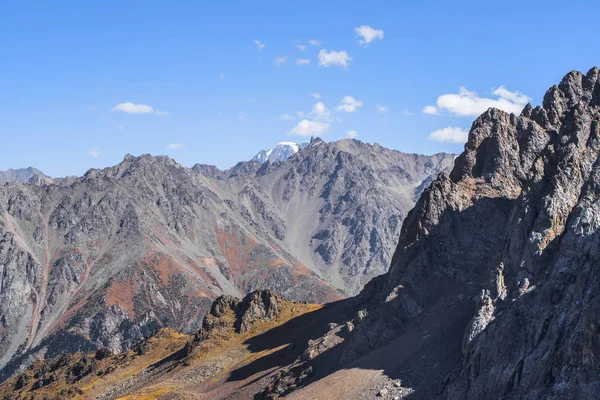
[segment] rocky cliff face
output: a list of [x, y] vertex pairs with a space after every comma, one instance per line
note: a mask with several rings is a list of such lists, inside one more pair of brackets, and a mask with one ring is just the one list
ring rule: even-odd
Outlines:
[[372, 276], [385, 272], [391, 254], [389, 248], [421, 182], [451, 164], [452, 155], [420, 156], [408, 155], [354, 141], [327, 143], [317, 140], [284, 163], [243, 162], [227, 172], [200, 165], [188, 170], [167, 157], [127, 156], [119, 165], [101, 170], [91, 170], [83, 177], [54, 184], [13, 183], [0, 187], [0, 367], [7, 365], [4, 375], [40, 356], [52, 357], [61, 352], [85, 351], [105, 347], [119, 352], [162, 326], [186, 332], [197, 331], [215, 296], [245, 294], [260, 289], [270, 289], [291, 299], [324, 303], [356, 291]]
[[[333, 336], [332, 345], [321, 349], [316, 359], [307, 356], [282, 373], [261, 394], [268, 399], [311, 381], [298, 372], [311, 370], [329, 353], [335, 360], [337, 380], [344, 378], [343, 368], [362, 365], [382, 369], [410, 384], [416, 398], [485, 399], [572, 399], [600, 397], [599, 360], [600, 293], [598, 287], [600, 256], [598, 251], [600, 236], [600, 75], [596, 67], [585, 74], [573, 71], [545, 94], [542, 108], [527, 106], [519, 116], [490, 108], [473, 123], [465, 149], [449, 175], [441, 173], [424, 193], [405, 220], [389, 273], [373, 280], [354, 301], [357, 315], [343, 327], [337, 326], [322, 338]], [[379, 346], [386, 346], [384, 354], [376, 353]], [[327, 368], [319, 378], [327, 382]]]

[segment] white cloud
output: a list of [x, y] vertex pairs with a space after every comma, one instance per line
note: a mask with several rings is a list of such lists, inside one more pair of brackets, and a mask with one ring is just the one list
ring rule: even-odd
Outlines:
[[288, 114], [284, 114], [279, 117], [280, 120], [293, 120], [296, 119]]
[[381, 113], [387, 113], [389, 110], [388, 106], [384, 105], [377, 105], [377, 111]]
[[223, 73], [222, 73], [219, 75], [220, 79], [224, 79], [225, 78], [225, 74]]
[[315, 99], [320, 99], [322, 97], [321, 94], [314, 92], [316, 93], [312, 93], [311, 96]]
[[332, 51], [328, 52], [327, 49], [321, 49], [318, 54], [319, 66], [329, 67], [332, 66], [338, 66], [346, 68], [348, 67], [348, 62], [352, 60], [352, 59], [346, 51]]
[[367, 25], [363, 25], [356, 28], [355, 29], [357, 36], [363, 38], [359, 42], [360, 45], [366, 45], [372, 41], [378, 39], [383, 41], [384, 35], [383, 30], [379, 29], [375, 29]]
[[118, 104], [110, 110], [114, 112], [117, 111], [133, 114], [146, 114], [153, 113], [154, 111], [153, 107], [143, 104], [135, 104], [131, 102], [126, 102]]
[[156, 110], [156, 114], [158, 115], [162, 115], [164, 116], [169, 115], [169, 112], [167, 111]]
[[286, 63], [287, 59], [287, 57], [286, 56], [282, 56], [277, 58], [276, 57], [275, 62], [274, 60], [276, 66], [279, 67], [285, 63]]
[[327, 108], [323, 102], [317, 102], [313, 107], [311, 113], [310, 112], [311, 117], [317, 120], [331, 122], [331, 113]]
[[297, 65], [305, 65], [310, 64], [310, 61], [312, 61], [308, 58], [304, 58], [306, 59], [297, 59], [296, 62]]
[[457, 94], [446, 94], [439, 96], [436, 102], [438, 109], [447, 111], [452, 114], [460, 116], [477, 116], [486, 111], [488, 108], [493, 107], [509, 113], [519, 114], [527, 103], [532, 99], [521, 92], [508, 90], [503, 86], [501, 86], [491, 93], [499, 97], [496, 99], [481, 97], [475, 92], [468, 90], [462, 86]]
[[428, 139], [431, 140], [440, 142], [463, 143], [467, 141], [468, 136], [468, 132], [459, 127], [448, 127], [440, 129], [434, 131], [429, 134]]
[[412, 116], [413, 114], [413, 113], [407, 110], [402, 110], [402, 114], [406, 116]]
[[424, 114], [433, 115], [439, 115], [439, 111], [438, 110], [435, 106], [430, 105], [426, 105], [422, 110], [422, 111]]
[[363, 106], [362, 102], [355, 99], [354, 97], [350, 96], [345, 96], [342, 100], [341, 104], [337, 107], [336, 108], [337, 111], [351, 112], [355, 112], [358, 108]]
[[330, 124], [325, 122], [316, 121], [312, 121], [305, 119], [303, 119], [291, 130], [287, 133], [288, 135], [309, 136], [322, 136], [329, 128]]
[[173, 150], [182, 148], [184, 146], [180, 143], [171, 143], [173, 144], [169, 144], [166, 146], [168, 150], [169, 149]]
[[302, 44], [296, 44], [295, 46], [298, 50], [302, 51], [306, 50], [306, 45]]
[[88, 155], [93, 156], [91, 157], [97, 158], [99, 157], [101, 153], [100, 149], [94, 148], [88, 151]]
[[240, 112], [238, 116], [238, 119], [241, 120], [247, 120], [248, 118], [248, 114], [244, 112]]
[[308, 43], [313, 46], [319, 46], [321, 43], [321, 41], [313, 39], [314, 40], [309, 40]]
[[254, 42], [258, 49], [258, 51], [262, 51], [264, 49], [265, 45], [265, 43], [260, 41], [260, 40], [255, 39]]
[[356, 138], [358, 136], [358, 132], [355, 130], [351, 130], [347, 132], [347, 136], [350, 138]]
[[503, 98], [513, 102], [513, 103], [526, 105], [527, 103], [531, 101], [531, 98], [522, 93], [518, 91], [509, 91], [503, 85], [493, 91], [492, 93]]

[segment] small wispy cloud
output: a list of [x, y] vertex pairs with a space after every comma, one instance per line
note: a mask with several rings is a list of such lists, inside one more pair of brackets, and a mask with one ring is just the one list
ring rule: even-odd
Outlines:
[[282, 57], [277, 57], [274, 62], [276, 63], [274, 64], [278, 67], [282, 66], [287, 61], [287, 57], [285, 56], [280, 56]]
[[94, 148], [90, 150], [89, 149], [88, 153], [91, 157], [98, 158], [100, 156], [101, 152], [101, 150], [97, 148]]
[[356, 138], [358, 136], [358, 132], [355, 130], [350, 130], [346, 133], [347, 137], [352, 138]]
[[318, 56], [319, 66], [327, 67], [334, 66], [339, 66], [344, 68], [348, 68], [348, 64], [353, 58], [345, 51], [328, 51], [327, 49], [323, 49], [319, 51]]
[[308, 58], [304, 58], [302, 59], [297, 59], [296, 62], [297, 65], [306, 65], [310, 64], [310, 61], [312, 61]]
[[220, 79], [224, 79], [225, 78], [225, 74], [223, 73], [222, 73], [219, 75]]
[[307, 42], [312, 46], [319, 46], [321, 43], [321, 41], [314, 39], [310, 40]]
[[149, 114], [154, 112], [153, 107], [145, 104], [140, 103], [136, 104], [132, 102], [126, 102], [115, 105], [111, 110], [113, 112], [124, 112], [130, 114]]
[[439, 115], [439, 111], [438, 111], [437, 107], [430, 105], [426, 105], [422, 110], [422, 111], [424, 114], [433, 115]]
[[408, 116], [412, 116], [413, 114], [413, 113], [407, 110], [403, 110], [401, 111], [403, 115]]
[[311, 96], [315, 99], [320, 99], [322, 97], [321, 94], [314, 92], [316, 93], [312, 93]]
[[306, 48], [307, 46], [303, 44], [296, 44], [295, 46], [298, 50], [302, 51], [306, 50]]
[[265, 45], [265, 43], [257, 39], [255, 39], [254, 42], [257, 47], [258, 51], [262, 51], [264, 49]]
[[167, 149], [176, 150], [176, 149], [180, 149], [184, 146], [180, 143], [171, 143], [166, 146]]
[[379, 29], [371, 28], [373, 27], [367, 25], [363, 25], [356, 28], [355, 27], [355, 31], [358, 37], [362, 39], [359, 40], [359, 44], [365, 46], [369, 43], [376, 39], [383, 40], [384, 36], [383, 30]]
[[293, 120], [296, 119], [292, 116], [288, 114], [284, 114], [279, 117], [280, 120]]
[[387, 113], [389, 110], [388, 106], [384, 105], [377, 105], [377, 111], [380, 113]]
[[115, 105], [110, 111], [115, 112], [122, 112], [130, 114], [148, 114], [165, 115], [169, 115], [168, 111], [155, 110], [152, 106], [140, 103], [126, 102]]
[[240, 112], [238, 116], [238, 119], [241, 120], [247, 120], [249, 116], [248, 114], [244, 112]]
[[337, 107], [336, 108], [337, 111], [342, 111], [351, 113], [357, 111], [357, 109], [363, 106], [362, 102], [355, 99], [354, 97], [350, 96], [345, 96], [342, 100], [341, 104]]

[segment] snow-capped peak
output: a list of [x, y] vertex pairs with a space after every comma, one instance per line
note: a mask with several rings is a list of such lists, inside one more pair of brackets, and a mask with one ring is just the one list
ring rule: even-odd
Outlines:
[[276, 161], [284, 161], [303, 148], [307, 146], [309, 142], [300, 143], [300, 144], [293, 142], [280, 142], [274, 147], [268, 150], [263, 150], [256, 155], [253, 159], [257, 161], [262, 164], [267, 161], [275, 162]]

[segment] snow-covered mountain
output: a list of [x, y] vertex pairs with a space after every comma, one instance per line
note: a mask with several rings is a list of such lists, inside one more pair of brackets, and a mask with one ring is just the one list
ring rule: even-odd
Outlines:
[[254, 156], [252, 160], [255, 160], [262, 164], [268, 161], [272, 162], [279, 161], [284, 161], [300, 150], [307, 146], [309, 142], [300, 143], [300, 144], [293, 142], [281, 142], [274, 147], [268, 150], [261, 150], [258, 154]]

